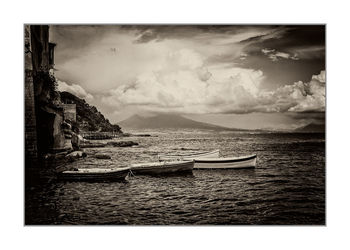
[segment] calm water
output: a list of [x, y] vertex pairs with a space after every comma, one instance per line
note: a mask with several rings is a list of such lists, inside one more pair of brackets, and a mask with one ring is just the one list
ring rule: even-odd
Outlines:
[[[71, 182], [55, 182], [26, 190], [26, 224], [135, 224], [139, 225], [210, 224], [253, 224], [264, 225], [279, 224], [316, 225], [325, 224], [325, 141], [324, 134], [259, 134], [237, 133], [179, 132], [174, 131], [148, 132], [157, 137], [135, 137], [126, 139], [139, 142], [140, 146], [131, 148], [105, 148], [85, 149], [89, 156], [79, 163], [79, 167], [114, 167], [139, 162], [156, 161], [157, 153], [172, 152], [186, 152], [216, 149], [220, 148], [222, 156], [232, 156], [258, 153], [258, 163], [255, 170], [194, 170], [193, 176], [161, 177], [136, 176], [130, 178], [125, 182], [99, 183]], [[91, 157], [95, 152], [106, 153], [112, 155], [112, 160], [98, 160]]]

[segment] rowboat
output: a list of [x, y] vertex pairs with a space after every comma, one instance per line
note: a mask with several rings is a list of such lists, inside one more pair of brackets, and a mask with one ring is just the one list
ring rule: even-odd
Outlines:
[[214, 151], [209, 151], [192, 154], [183, 154], [165, 155], [162, 154], [158, 155], [158, 157], [159, 161], [172, 160], [180, 159], [183, 160], [194, 160], [200, 158], [218, 158], [219, 156], [219, 150], [212, 150]]
[[141, 163], [137, 164], [133, 164], [131, 165], [131, 169], [132, 173], [137, 174], [153, 175], [172, 174], [188, 173], [192, 173], [192, 172], [194, 165], [194, 161], [192, 160], [189, 160], [185, 161], [181, 161], [161, 162]]
[[121, 168], [103, 169], [98, 168], [84, 169], [77, 169], [69, 171], [64, 171], [59, 174], [59, 178], [63, 180], [76, 181], [112, 181], [125, 180], [126, 177], [130, 171], [130, 167], [125, 167]]
[[251, 168], [255, 168], [257, 160], [257, 155], [255, 154], [253, 155], [244, 156], [236, 157], [212, 158], [205, 159], [203, 158], [199, 158], [195, 159], [195, 162], [194, 169], [230, 169]]

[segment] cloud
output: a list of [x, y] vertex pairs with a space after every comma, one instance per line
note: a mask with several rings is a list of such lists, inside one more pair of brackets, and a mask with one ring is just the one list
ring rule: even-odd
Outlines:
[[[55, 52], [56, 76], [67, 81], [60, 84], [61, 88], [84, 98], [92, 98], [97, 107], [108, 116], [114, 116], [140, 112], [170, 112], [202, 114], [242, 114], [254, 112], [270, 113], [275, 112], [324, 112], [324, 72], [310, 79], [311, 75], [324, 67], [324, 28], [317, 26], [244, 26], [221, 25], [217, 26], [199, 25], [141, 25], [115, 26], [107, 25], [105, 26], [55, 26], [50, 28], [50, 36], [58, 45]], [[284, 63], [274, 63], [280, 61]]]
[[255, 37], [260, 37], [260, 36], [268, 38], [274, 37], [273, 33], [276, 33], [276, 26], [247, 26], [219, 25], [139, 25], [137, 26], [122, 26], [122, 29], [132, 31], [136, 31], [136, 36], [135, 43], [146, 43], [154, 41], [158, 42], [167, 39], [186, 39], [190, 38], [209, 43], [215, 40], [215, 42], [220, 41], [221, 44], [226, 43], [239, 42], [248, 40]]
[[225, 112], [235, 107], [236, 112], [245, 112], [251, 108], [256, 104], [256, 100], [259, 90], [259, 86], [264, 77], [262, 72], [251, 69], [235, 68], [218, 68], [212, 67], [207, 68], [203, 67], [203, 60], [198, 54], [193, 51], [187, 50], [181, 50], [174, 53], [170, 53], [167, 59], [169, 62], [161, 69], [157, 71], [153, 71], [139, 75], [133, 83], [124, 84], [112, 90], [108, 96], [103, 97], [102, 102], [107, 105], [122, 108], [126, 106], [138, 106], [143, 109], [161, 112], [202, 113]]
[[197, 73], [200, 80], [205, 82], [209, 80], [210, 79], [212, 75], [208, 70], [208, 69], [203, 67], [198, 69], [197, 68]]
[[281, 58], [286, 59], [299, 60], [297, 54], [292, 55], [288, 53], [284, 52], [276, 51], [275, 49], [271, 49], [265, 48], [260, 51], [273, 61], [277, 61], [281, 59]]
[[275, 49], [271, 49], [265, 48], [261, 50], [266, 56], [267, 54], [275, 52]]
[[81, 98], [91, 100], [95, 98], [90, 94], [85, 91], [80, 85], [74, 84], [70, 84], [70, 85], [65, 82], [58, 80], [58, 90], [62, 92], [62, 91], [66, 91], [71, 93]]
[[245, 60], [248, 56], [248, 54], [243, 52], [240, 54], [240, 58], [238, 59], [242, 60]]
[[236, 59], [245, 58], [243, 51], [245, 45], [238, 43], [252, 37], [269, 34], [275, 27], [265, 26], [238, 26], [226, 25], [218, 26], [196, 25], [159, 25], [113, 26], [109, 25], [103, 26], [90, 26], [51, 26], [51, 39], [58, 44], [55, 53], [55, 66], [58, 70], [56, 74], [58, 78], [71, 82], [82, 83], [85, 90], [94, 93], [102, 93], [123, 84], [135, 81], [138, 75], [159, 69], [169, 62], [168, 55], [172, 53], [181, 53], [186, 56], [186, 52], [178, 52], [184, 50], [191, 51], [199, 55], [199, 60], [194, 57], [190, 57], [193, 62], [183, 62], [186, 63], [202, 63], [204, 67], [224, 63], [231, 63]]
[[326, 81], [326, 75], [324, 70], [322, 71], [321, 71], [319, 75], [314, 75], [312, 76], [312, 80], [315, 80], [321, 83], [325, 83]]
[[193, 50], [187, 49], [180, 49], [180, 50], [168, 53], [167, 60], [167, 67], [173, 69], [188, 69], [192, 70], [200, 67], [203, 66], [203, 57], [198, 53]]
[[[261, 91], [261, 84], [264, 78], [263, 72], [258, 70], [239, 68], [211, 68], [207, 69], [197, 68], [197, 71], [192, 69], [195, 64], [183, 64], [189, 61], [187, 57], [179, 57], [173, 58], [177, 63], [181, 67], [176, 70], [169, 71], [165, 70], [156, 71], [138, 76], [134, 83], [122, 85], [115, 89], [109, 92], [109, 95], [103, 97], [102, 102], [106, 105], [112, 106], [117, 109], [121, 109], [132, 106], [145, 111], [162, 112], [174, 112], [188, 114], [203, 114], [210, 113], [233, 114], [240, 114], [256, 112], [324, 112], [325, 108], [325, 72], [323, 71], [318, 75], [312, 76], [311, 81], [306, 83], [299, 81], [292, 84], [279, 87], [271, 91]], [[204, 81], [198, 70], [205, 72], [211, 77]]]
[[259, 34], [260, 35], [252, 36], [250, 37], [241, 41], [240, 42], [240, 43], [248, 45], [253, 44], [263, 43], [263, 42], [281, 38], [281, 36], [282, 38], [285, 34], [290, 28], [283, 26], [272, 26], [274, 27], [270, 27], [268, 31], [267, 29], [267, 32]]
[[281, 26], [277, 27], [267, 35], [263, 35], [248, 39], [248, 40], [242, 42], [248, 46], [245, 49], [246, 52], [256, 52], [260, 51], [265, 48], [273, 48], [277, 51], [282, 51], [291, 55], [297, 54], [299, 59], [319, 59], [324, 58], [325, 54], [325, 25], [297, 25], [295, 26], [290, 25], [286, 26]]
[[294, 99], [298, 103], [294, 106], [289, 108], [288, 111], [296, 112], [325, 111], [325, 71], [321, 71], [319, 75], [312, 76], [312, 80], [308, 83], [298, 82], [293, 84], [294, 90], [290, 94]]
[[325, 71], [321, 71], [319, 75], [313, 75], [311, 81], [305, 83], [301, 81], [296, 82], [290, 85], [286, 85], [279, 87], [274, 91], [264, 92], [261, 93], [259, 103], [263, 105], [263, 110], [270, 112], [325, 112]]

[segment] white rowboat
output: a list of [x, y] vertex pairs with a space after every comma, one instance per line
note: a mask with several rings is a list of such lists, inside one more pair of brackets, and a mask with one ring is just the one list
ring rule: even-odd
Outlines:
[[158, 157], [160, 161], [171, 160], [181, 159], [182, 160], [194, 160], [200, 158], [200, 159], [205, 158], [218, 158], [219, 156], [219, 150], [213, 150], [215, 151], [210, 151], [198, 153], [192, 154], [186, 154], [180, 155], [182, 154], [174, 155], [158, 155]]
[[194, 169], [230, 169], [251, 168], [255, 168], [257, 160], [257, 155], [252, 155], [236, 157], [214, 158], [203, 159], [205, 158], [199, 159], [201, 158], [195, 159], [195, 162]]

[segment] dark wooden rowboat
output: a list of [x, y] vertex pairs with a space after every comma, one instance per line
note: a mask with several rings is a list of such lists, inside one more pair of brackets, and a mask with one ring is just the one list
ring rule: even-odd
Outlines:
[[122, 167], [124, 168], [102, 169], [97, 168], [89, 169], [78, 169], [70, 171], [65, 171], [59, 174], [59, 179], [63, 180], [74, 181], [118, 181], [125, 180], [126, 177], [130, 171], [130, 167]]

